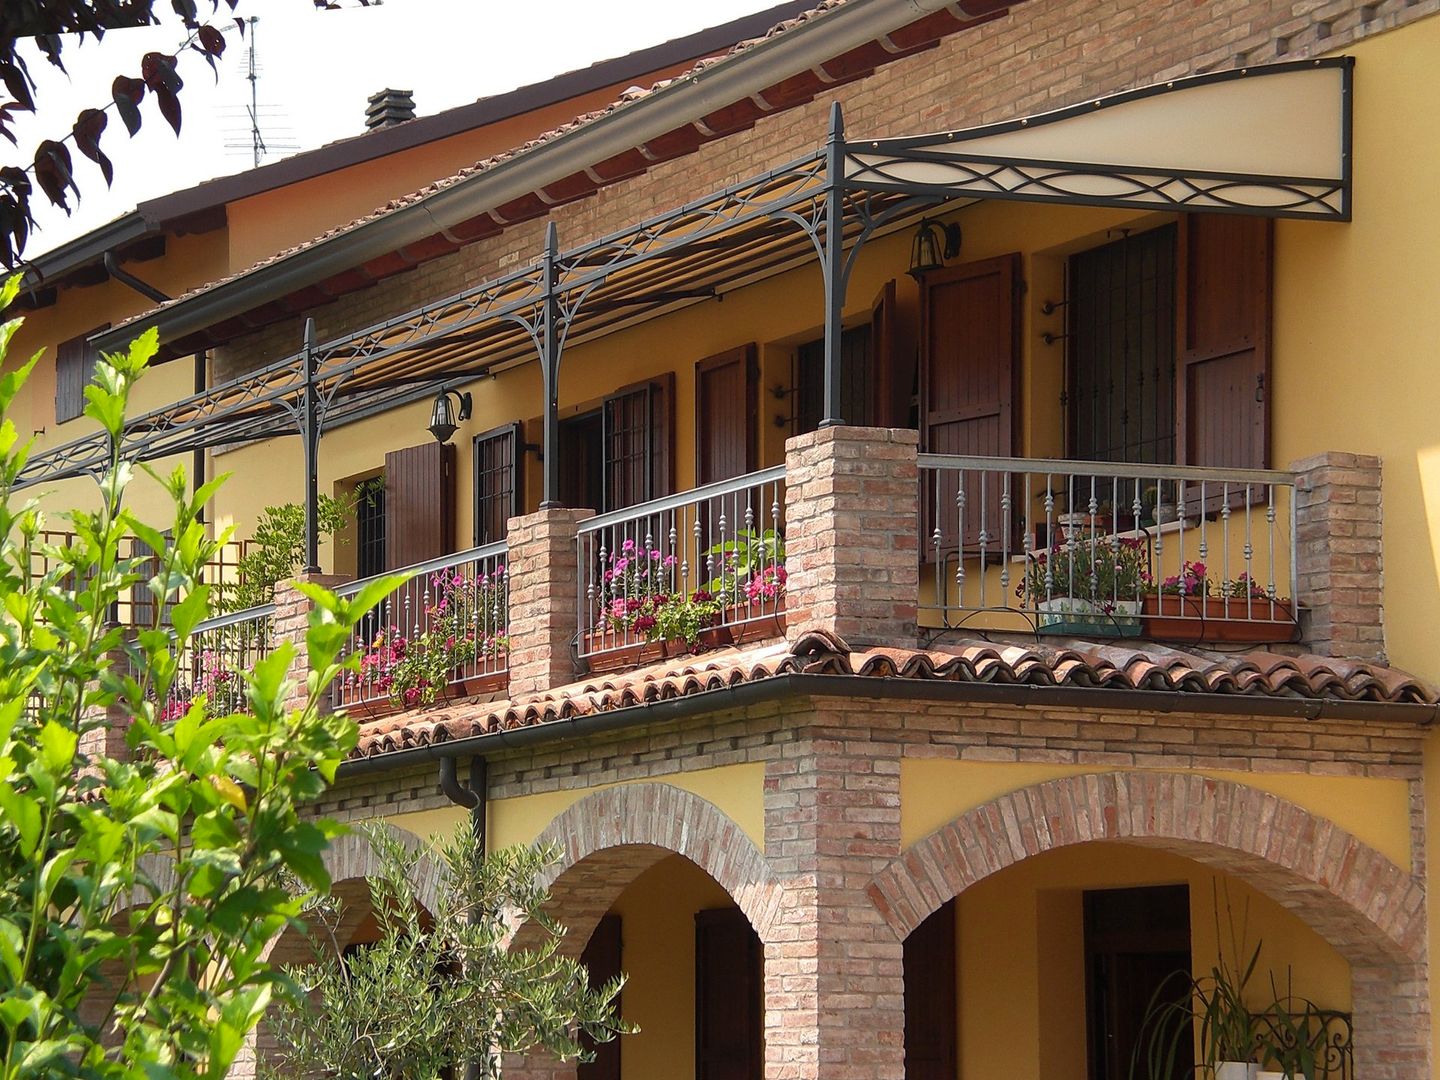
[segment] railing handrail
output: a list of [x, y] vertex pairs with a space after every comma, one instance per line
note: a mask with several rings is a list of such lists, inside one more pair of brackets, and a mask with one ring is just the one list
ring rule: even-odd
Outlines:
[[712, 483], [667, 496], [597, 515], [580, 523], [577, 532], [584, 535], [606, 527], [626, 522], [635, 518], [681, 508], [697, 502], [734, 493], [756, 485], [783, 480], [787, 471], [785, 465], [781, 464], [722, 481]]
[[208, 631], [220, 629], [246, 621], [275, 616], [275, 604], [271, 602], [242, 610], [208, 618], [197, 624], [192, 632], [192, 636]]
[[412, 577], [452, 567], [460, 563], [476, 561], [506, 554], [509, 545], [504, 539], [442, 556], [336, 586], [334, 592], [340, 596], [350, 596], [356, 594], [368, 584], [381, 578], [399, 574], [406, 574]]
[[1099, 462], [1065, 459], [951, 455], [922, 453], [918, 457], [918, 468], [923, 469], [965, 469], [977, 471], [1084, 474], [1088, 476], [1103, 476], [1124, 479], [1185, 480], [1263, 484], [1294, 485], [1297, 475], [1291, 471], [1141, 463]]

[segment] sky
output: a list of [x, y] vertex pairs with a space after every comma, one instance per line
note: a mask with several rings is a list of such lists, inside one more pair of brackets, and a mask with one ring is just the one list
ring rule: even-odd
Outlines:
[[[418, 115], [428, 115], [774, 6], [780, 0], [389, 0], [367, 9], [350, 0], [341, 11], [317, 11], [310, 0], [241, 0], [235, 14], [255, 18], [261, 132], [272, 149], [265, 162], [363, 132], [367, 96], [386, 87], [412, 90]], [[31, 201], [38, 228], [24, 252], [30, 259], [132, 210], [138, 202], [252, 167], [248, 69], [249, 34], [242, 42], [223, 2], [211, 21], [230, 28], [217, 80], [199, 53], [181, 55], [183, 125], [178, 139], [149, 95], [142, 105], [143, 125], [133, 140], [111, 108], [101, 147], [115, 165], [114, 185], [107, 190], [100, 168], [69, 145], [81, 196], [68, 217], [37, 189]], [[62, 138], [82, 109], [106, 106], [116, 74], [138, 75], [144, 52], [173, 53], [187, 35], [172, 16], [164, 26], [109, 32], [101, 42], [67, 43], [63, 56], [69, 75], [57, 71], [33, 47], [22, 51], [38, 86], [36, 115], [18, 114], [14, 128], [21, 150], [0, 142], [0, 165], [26, 164], [40, 140]], [[170, 9], [166, 0], [156, 0], [154, 10], [165, 19]], [[200, 0], [202, 18], [210, 6]]]

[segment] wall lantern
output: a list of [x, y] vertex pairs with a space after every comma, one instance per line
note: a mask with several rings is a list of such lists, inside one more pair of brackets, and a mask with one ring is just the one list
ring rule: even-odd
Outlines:
[[438, 442], [443, 444], [448, 442], [456, 430], [456, 415], [450, 400], [452, 394], [458, 403], [458, 420], [463, 421], [471, 417], [472, 397], [470, 393], [451, 390], [441, 390], [433, 401], [431, 419], [428, 429]]
[[912, 242], [911, 262], [908, 273], [918, 281], [925, 273], [943, 268], [945, 260], [957, 257], [961, 246], [961, 230], [959, 224], [942, 222], [927, 217], [920, 222]]

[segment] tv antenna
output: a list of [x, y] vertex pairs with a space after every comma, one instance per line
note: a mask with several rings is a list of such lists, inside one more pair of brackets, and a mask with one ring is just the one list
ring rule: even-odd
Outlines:
[[278, 141], [272, 139], [268, 144], [262, 132], [261, 120], [263, 115], [268, 125], [273, 116], [273, 107], [260, 105], [258, 93], [259, 76], [261, 68], [258, 57], [257, 29], [258, 17], [252, 15], [247, 21], [249, 29], [249, 41], [247, 53], [247, 73], [245, 77], [250, 87], [250, 99], [245, 109], [249, 122], [249, 139], [244, 144], [238, 141], [226, 143], [226, 149], [235, 150], [250, 148], [254, 167], [258, 167], [272, 150], [296, 150], [299, 146], [283, 134]]

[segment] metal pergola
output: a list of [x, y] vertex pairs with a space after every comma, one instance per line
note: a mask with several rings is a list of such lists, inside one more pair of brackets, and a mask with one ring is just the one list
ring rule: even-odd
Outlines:
[[[824, 425], [844, 424], [840, 411], [842, 318], [848, 281], [866, 240], [942, 205], [992, 199], [1189, 212], [1218, 212], [1339, 221], [1350, 220], [1353, 60], [1341, 57], [1214, 73], [1131, 91], [1051, 113], [981, 128], [905, 138], [847, 141], [839, 105], [832, 106], [828, 140], [818, 151], [596, 241], [562, 250], [553, 221], [537, 262], [328, 342], [318, 342], [309, 318], [301, 351], [131, 420], [121, 438], [121, 456], [141, 461], [286, 434], [302, 436], [307, 480], [308, 564], [316, 565], [319, 443], [325, 430], [425, 398], [441, 386], [461, 383], [538, 359], [545, 393], [543, 506], [558, 506], [560, 456], [557, 451], [559, 384], [566, 348], [819, 259], [824, 295]], [[98, 432], [34, 457], [19, 476], [19, 488], [94, 472], [110, 461], [110, 440]]]

